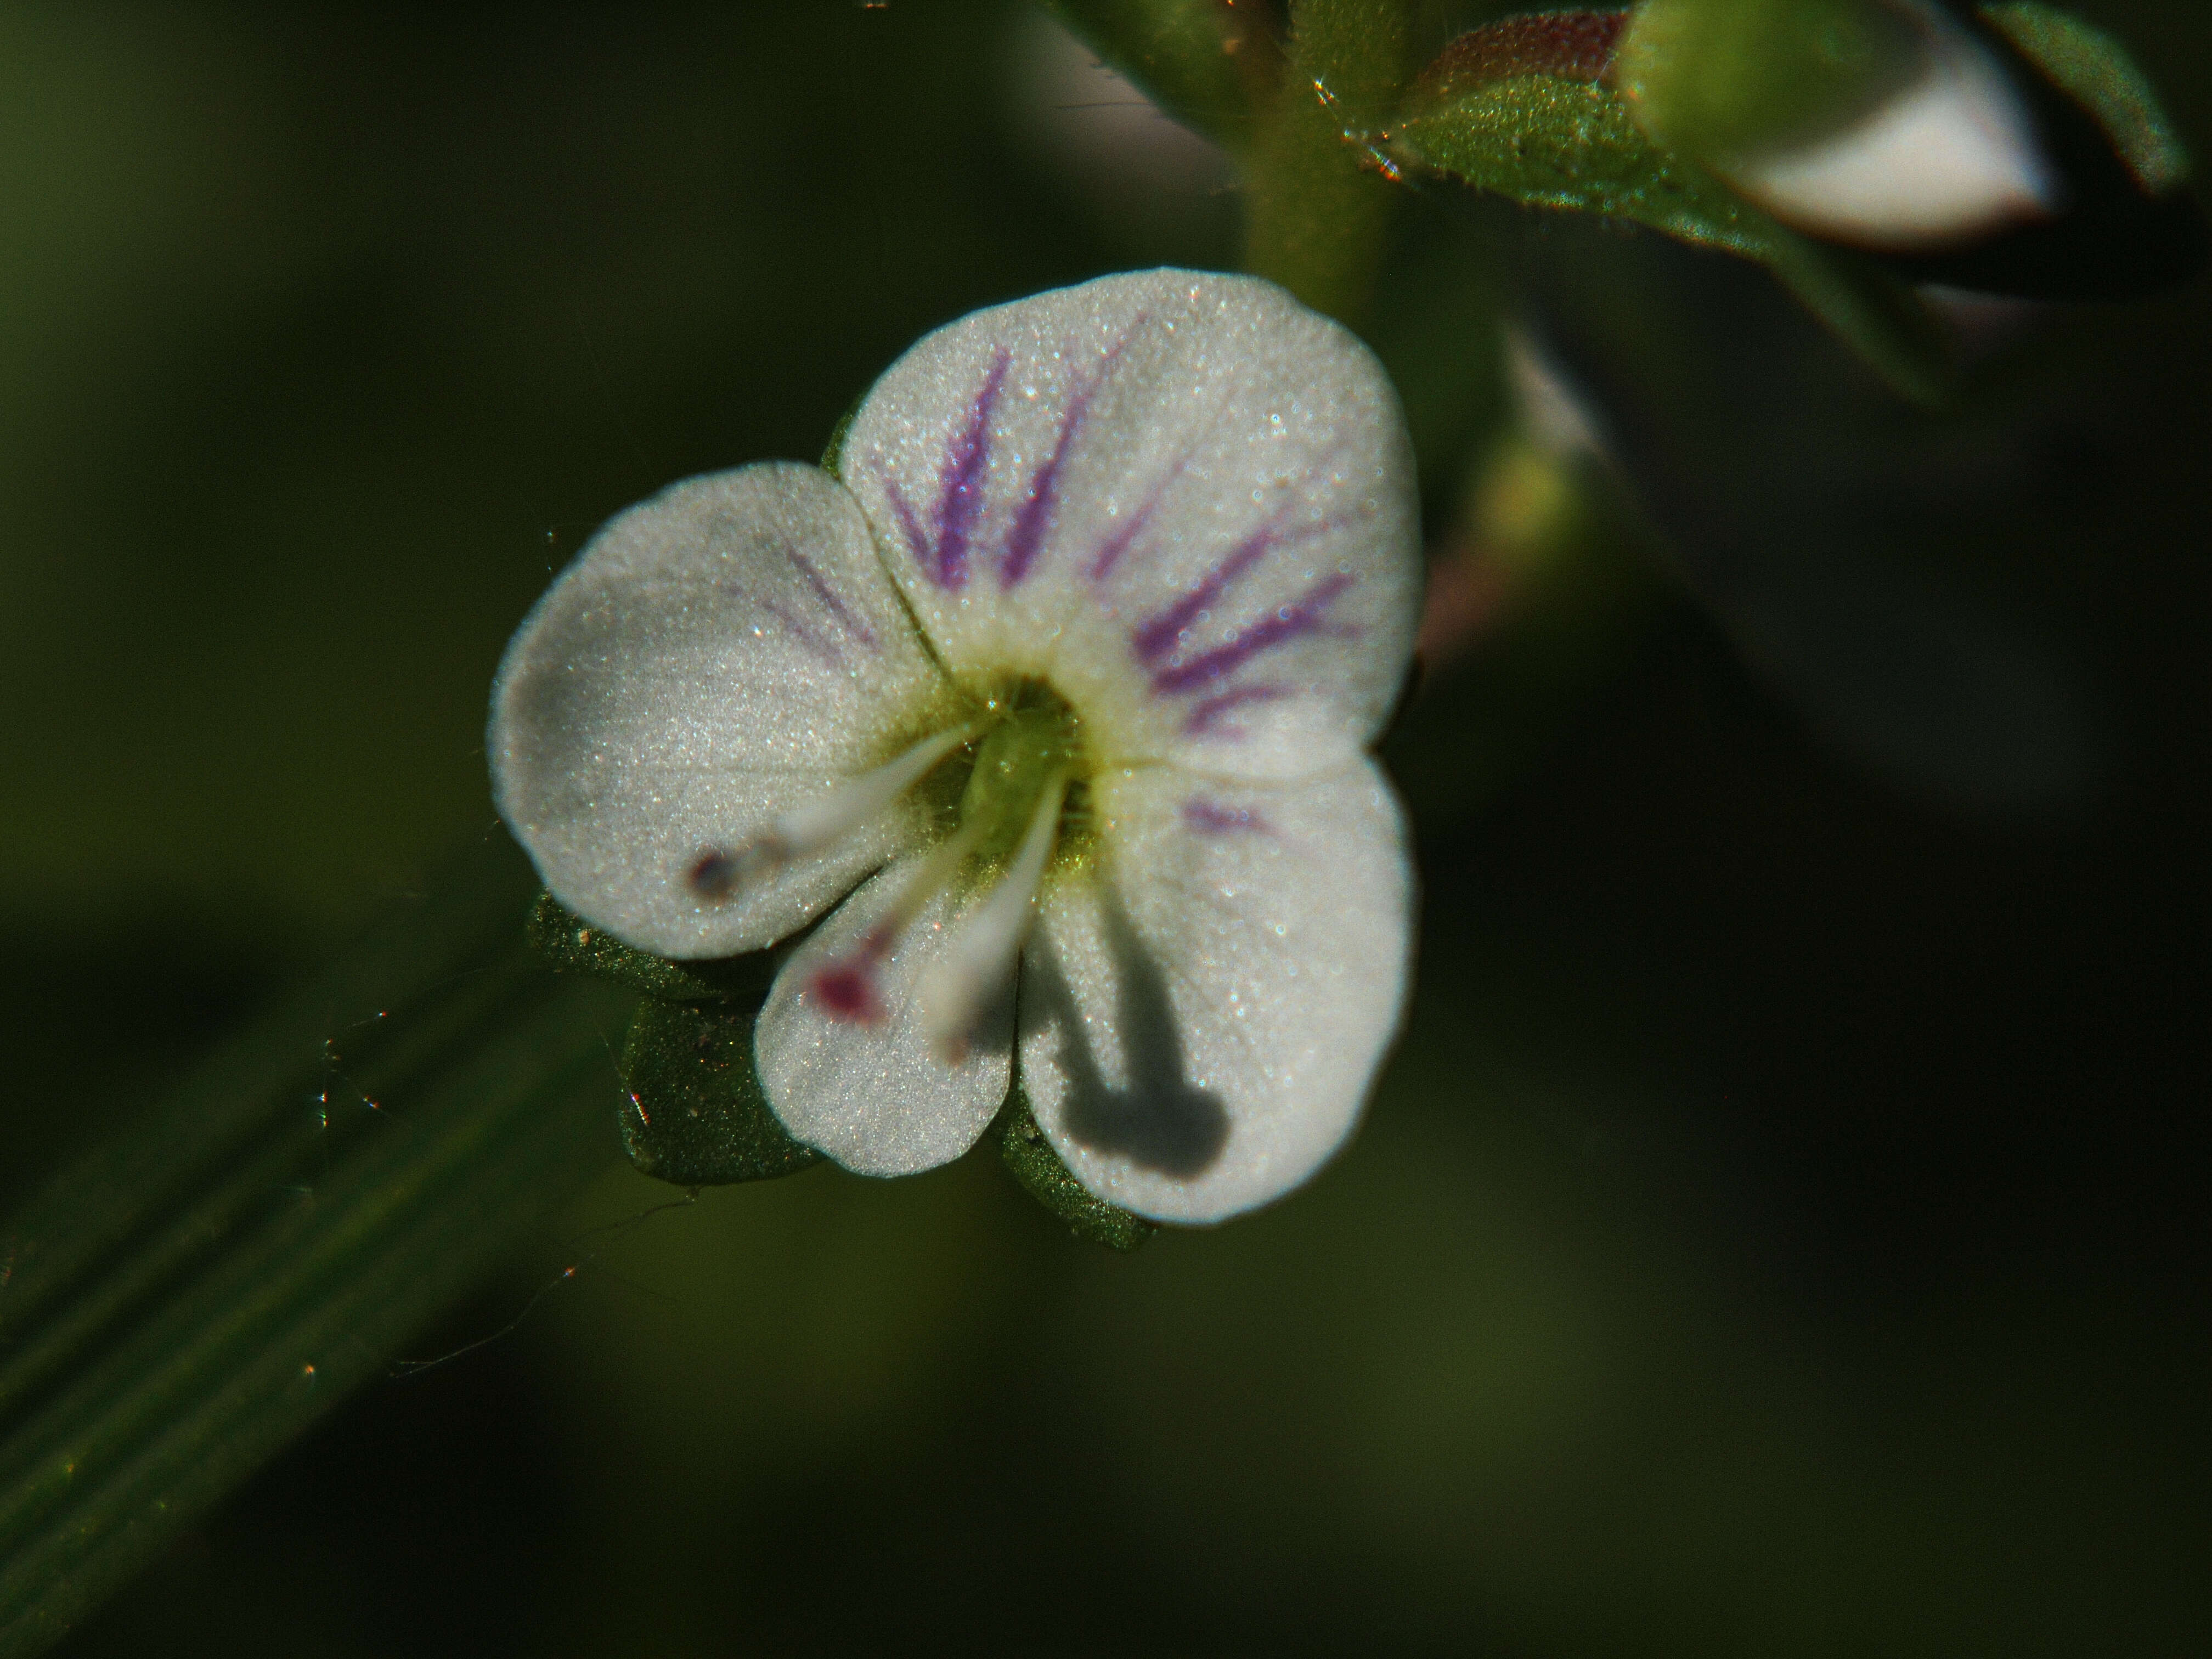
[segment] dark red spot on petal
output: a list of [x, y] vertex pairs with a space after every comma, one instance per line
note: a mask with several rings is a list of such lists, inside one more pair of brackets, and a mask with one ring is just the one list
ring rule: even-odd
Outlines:
[[816, 973], [811, 986], [816, 1001], [829, 1018], [868, 1024], [879, 1023], [884, 1012], [873, 975], [867, 965], [845, 963], [827, 966]]
[[729, 897], [736, 887], [738, 872], [737, 860], [720, 848], [707, 848], [701, 850], [687, 872], [687, 881], [699, 896], [710, 902], [720, 902]]

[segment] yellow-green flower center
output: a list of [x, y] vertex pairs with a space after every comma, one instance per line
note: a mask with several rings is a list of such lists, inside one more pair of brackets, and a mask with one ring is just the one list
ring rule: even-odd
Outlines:
[[1057, 862], [1087, 837], [1089, 764], [1079, 719], [1067, 702], [1042, 681], [1024, 680], [985, 700], [977, 721], [988, 726], [974, 749], [972, 763], [954, 808], [958, 833], [974, 837], [973, 857], [985, 880], [994, 878], [1010, 864], [1048, 792], [1065, 784]]

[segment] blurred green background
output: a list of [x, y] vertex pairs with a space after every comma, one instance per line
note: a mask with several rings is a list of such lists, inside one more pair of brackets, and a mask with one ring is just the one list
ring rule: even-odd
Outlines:
[[[1673, 540], [1622, 531], [1621, 487], [1584, 475], [1592, 526], [1547, 586], [1436, 673], [1391, 752], [1416, 810], [1425, 890], [1419, 996], [1360, 1139], [1309, 1191], [1263, 1214], [1117, 1258], [1069, 1240], [987, 1157], [894, 1185], [823, 1170], [647, 1214], [673, 1194], [618, 1166], [506, 1275], [400, 1359], [511, 1333], [349, 1403], [73, 1640], [70, 1653], [685, 1654], [932, 1646], [1049, 1653], [2199, 1654], [2212, 1645], [2207, 1126], [2212, 580], [2204, 556], [2212, 347], [2207, 289], [2040, 318], [1986, 362], [1960, 415], [1908, 417], [1742, 269], [1625, 234], [1481, 209], [1428, 190], [1406, 203], [1370, 333], [1406, 391], [1440, 545], [1494, 417], [1497, 307], [1534, 318], [1610, 408], [1630, 463], [1697, 484], [1646, 495]], [[837, 415], [916, 334], [978, 305], [1131, 264], [1234, 263], [1237, 201], [1204, 156], [1085, 88], [1080, 57], [1018, 8], [944, 0], [799, 0], [769, 8], [15, 6], [0, 13], [0, 1012], [8, 1021], [8, 1200], [303, 972], [454, 845], [498, 836], [483, 775], [484, 690], [511, 627], [601, 519], [675, 477], [758, 457], [816, 455]], [[2043, 643], [1983, 678], [2063, 688], [2021, 698], [2034, 787], [1982, 789], [1987, 722], [1946, 725], [1902, 659], [1823, 657], [1747, 574], [1770, 544], [1806, 551], [1790, 592], [1893, 592], [1923, 635], [1982, 638], [1955, 589]], [[2212, 21], [2195, 8], [2081, 5], [2139, 48], [2199, 149], [2212, 134]], [[1701, 525], [1763, 526], [1717, 576]]]

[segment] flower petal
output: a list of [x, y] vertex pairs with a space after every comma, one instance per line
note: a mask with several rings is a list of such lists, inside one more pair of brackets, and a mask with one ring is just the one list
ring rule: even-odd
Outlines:
[[940, 888], [885, 939], [927, 856], [915, 854], [866, 882], [799, 948], [780, 973], [756, 1025], [756, 1055], [766, 1098], [787, 1132], [854, 1172], [881, 1176], [915, 1173], [951, 1161], [973, 1146], [1004, 1103], [1012, 1084], [1012, 974], [1001, 994], [973, 1028], [967, 1051], [957, 1064], [947, 1063], [918, 1006], [917, 987], [955, 935], [957, 900]]
[[956, 674], [1028, 673], [1048, 679], [1084, 717], [1097, 757], [1109, 763], [1176, 760], [1240, 776], [1295, 776], [1337, 767], [1371, 739], [1395, 696], [1409, 659], [1421, 577], [1413, 461], [1395, 392], [1372, 355], [1349, 333], [1257, 278], [1159, 270], [1103, 279], [972, 314], [919, 342], [876, 384], [848, 432], [842, 470], [884, 544], [886, 562], [940, 655]]
[[1306, 1180], [1347, 1137], [1399, 1017], [1408, 975], [1412, 882], [1398, 808], [1376, 767], [1363, 757], [1325, 777], [1285, 784], [1226, 784], [1167, 767], [1094, 781], [1109, 861], [1093, 880], [1067, 879], [1050, 891], [1024, 963], [1018, 1042], [1021, 1084], [1043, 1133], [1086, 1189], [1147, 1218], [1179, 1222], [1212, 1222], [1267, 1202]]
[[862, 514], [848, 493], [818, 468], [775, 462], [681, 482], [610, 521], [544, 595], [511, 641], [494, 687], [488, 740], [498, 808], [562, 903], [636, 947], [678, 959], [723, 956], [763, 946], [794, 931], [915, 837], [920, 823], [906, 802], [878, 809], [834, 844], [758, 870], [734, 887], [707, 879], [781, 815], [891, 757], [942, 686], [876, 556]]
[[1736, 161], [1724, 169], [1730, 184], [1783, 222], [1813, 234], [1890, 251], [1913, 252], [1991, 234], [2011, 224], [2048, 217], [2062, 205], [2060, 179], [2042, 149], [2029, 109], [1988, 47], [1939, 11], [1929, 12], [1927, 70], [1914, 83], [1847, 129], [1807, 148]]

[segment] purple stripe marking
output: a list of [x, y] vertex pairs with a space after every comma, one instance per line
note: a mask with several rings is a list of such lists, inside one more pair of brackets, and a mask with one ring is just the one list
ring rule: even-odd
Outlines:
[[1170, 607], [1139, 624], [1130, 635], [1133, 648], [1139, 661], [1150, 664], [1171, 653], [1191, 623], [1202, 612], [1207, 611], [1235, 580], [1272, 550], [1280, 526], [1270, 520], [1244, 539], [1200, 583]]
[[[1185, 734], [1194, 738], [1214, 735], [1224, 717], [1240, 708], [1284, 700], [1293, 695], [1291, 689], [1280, 684], [1263, 684], [1236, 689], [1203, 700], [1192, 708], [1184, 723]], [[1241, 727], [1231, 727], [1218, 735], [1235, 737], [1244, 735]]]
[[1228, 806], [1215, 801], [1195, 796], [1185, 799], [1181, 812], [1186, 823], [1200, 834], [1217, 836], [1239, 833], [1272, 834], [1271, 828], [1262, 817], [1250, 808]]
[[1279, 512], [1237, 545], [1218, 566], [1174, 605], [1139, 624], [1130, 638], [1137, 659], [1149, 665], [1172, 653], [1189, 624], [1211, 607], [1241, 574], [1278, 547], [1291, 545], [1340, 527], [1341, 520], [1334, 518], [1285, 529]]
[[[1325, 612], [1328, 605], [1357, 579], [1349, 573], [1335, 573], [1317, 581], [1303, 597], [1249, 626], [1229, 641], [1181, 664], [1159, 670], [1152, 678], [1153, 690], [1165, 695], [1177, 695], [1206, 687], [1230, 675], [1259, 654], [1290, 640], [1329, 629]], [[1329, 630], [1346, 634], [1354, 630], [1339, 628]]]
[[1007, 534], [1000, 574], [1001, 588], [1012, 589], [1025, 578], [1042, 549], [1056, 511], [1059, 474], [1073, 443], [1086, 419], [1092, 398], [1103, 385], [1127, 343], [1147, 319], [1141, 313], [1103, 355], [1097, 368], [1071, 395], [1067, 409], [1062, 416], [1053, 451], [1034, 475]]
[[1182, 473], [1189, 459], [1187, 452], [1178, 456], [1165, 475], [1161, 477], [1122, 526], [1103, 544], [1094, 556], [1087, 575], [1094, 583], [1104, 580], [1131, 547], [1161, 503], [1167, 490]]
[[1005, 346], [998, 346], [983, 385], [971, 405], [968, 421], [951, 447], [939, 473], [939, 497], [933, 514], [936, 538], [931, 558], [924, 565], [925, 573], [939, 586], [953, 592], [966, 585], [969, 541], [985, 504], [984, 484], [988, 459], [990, 419], [1010, 365], [1011, 354]]
[[785, 546], [786, 556], [810, 586], [819, 602], [850, 637], [872, 649], [878, 647], [877, 635], [866, 622], [853, 613], [811, 561], [792, 546]]
[[844, 659], [833, 642], [815, 629], [813, 626], [774, 600], [763, 600], [761, 608], [781, 622], [792, 639], [826, 666], [842, 667]]
[[930, 542], [912, 505], [908, 502], [896, 479], [878, 462], [876, 470], [895, 514], [898, 519], [910, 552], [918, 565], [927, 570], [930, 559]]
[[1034, 476], [1007, 535], [1000, 574], [1000, 587], [1011, 590], [1025, 578], [1042, 547], [1055, 507], [1058, 476], [1071, 442], [1086, 412], [1095, 385], [1086, 386], [1074, 396], [1061, 422], [1054, 448]]

